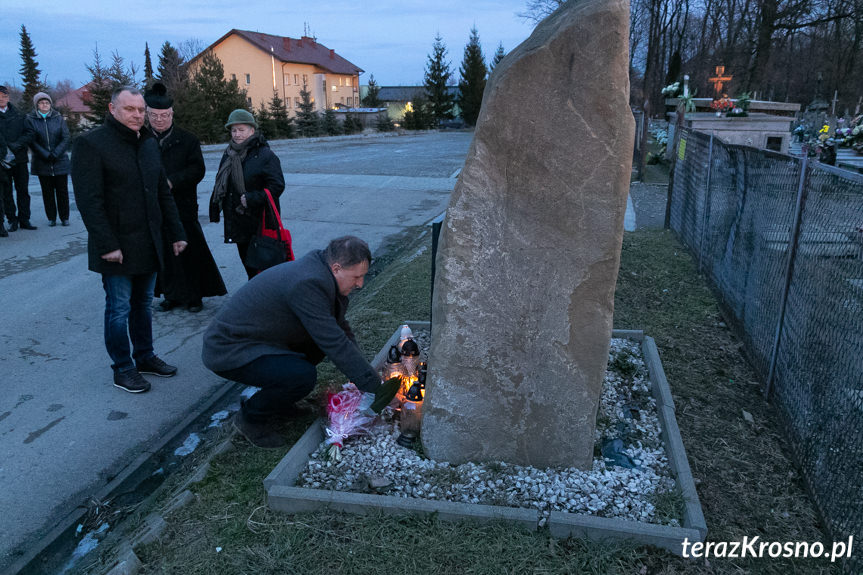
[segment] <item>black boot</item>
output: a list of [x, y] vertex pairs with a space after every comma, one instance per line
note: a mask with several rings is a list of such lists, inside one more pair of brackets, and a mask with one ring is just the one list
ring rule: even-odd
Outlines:
[[25, 220], [20, 222], [20, 228], [26, 230], [35, 230], [38, 228], [29, 222], [29, 220]]
[[0, 237], [8, 237], [9, 234], [4, 225], [1, 221], [0, 223]]

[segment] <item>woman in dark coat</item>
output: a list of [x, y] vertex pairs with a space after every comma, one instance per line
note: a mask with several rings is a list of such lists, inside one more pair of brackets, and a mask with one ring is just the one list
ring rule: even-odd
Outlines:
[[264, 189], [269, 190], [279, 211], [279, 197], [283, 192], [285, 185], [280, 161], [257, 130], [258, 126], [253, 114], [243, 109], [236, 109], [230, 115], [225, 127], [231, 131], [231, 140], [221, 161], [210, 203], [210, 222], [218, 222], [220, 211], [224, 214], [225, 243], [235, 243], [249, 279], [260, 271], [246, 265], [246, 256], [251, 239], [257, 234], [268, 202]]
[[55, 226], [58, 213], [63, 226], [69, 226], [70, 208], [68, 189], [68, 176], [70, 172], [71, 164], [67, 154], [71, 141], [69, 130], [65, 120], [52, 106], [52, 99], [47, 93], [38, 92], [33, 99], [35, 109], [25, 117], [25, 128], [32, 153], [31, 174], [36, 175], [40, 183], [45, 211], [50, 226]]
[[197, 185], [205, 176], [205, 166], [199, 141], [194, 135], [173, 124], [173, 100], [162, 83], [156, 83], [145, 93], [145, 99], [150, 130], [159, 144], [162, 162], [188, 243], [186, 248], [178, 257], [169, 255], [165, 264], [158, 274], [155, 295], [164, 294], [165, 298], [160, 304], [160, 308], [166, 311], [179, 306], [187, 306], [188, 311], [194, 313], [202, 310], [202, 297], [221, 296], [228, 292], [208, 246], [198, 218]]

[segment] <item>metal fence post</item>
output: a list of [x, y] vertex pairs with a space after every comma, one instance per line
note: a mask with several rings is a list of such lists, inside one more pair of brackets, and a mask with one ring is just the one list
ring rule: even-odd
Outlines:
[[703, 273], [703, 266], [704, 244], [706, 230], [709, 222], [710, 200], [711, 195], [710, 190], [712, 170], [712, 155], [714, 143], [714, 134], [711, 133], [709, 142], [708, 151], [707, 165], [706, 186], [704, 211], [702, 219], [701, 233], [699, 243], [699, 273]]
[[781, 334], [784, 322], [790, 287], [799, 240], [799, 236], [802, 223], [803, 207], [806, 199], [807, 191], [805, 184], [807, 179], [808, 157], [804, 156], [802, 160], [798, 188], [792, 233], [789, 242], [789, 254], [786, 269], [785, 279], [774, 339], [774, 343], [764, 390], [764, 398], [769, 398], [775, 374], [779, 348], [781, 341]]

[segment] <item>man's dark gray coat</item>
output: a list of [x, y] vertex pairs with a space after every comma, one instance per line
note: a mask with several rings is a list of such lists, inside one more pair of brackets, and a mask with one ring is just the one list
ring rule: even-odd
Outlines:
[[349, 299], [339, 294], [336, 281], [322, 251], [316, 250], [295, 261], [278, 265], [263, 272], [244, 285], [220, 310], [205, 333], [202, 355], [205, 366], [215, 372], [237, 369], [265, 355], [303, 355], [311, 364], [318, 364], [326, 355], [359, 389], [373, 392], [380, 383], [380, 377], [364, 357], [345, 317]]
[[[139, 134], [119, 122], [109, 113], [103, 125], [78, 138], [73, 146], [72, 161], [72, 178], [77, 206], [88, 232], [88, 255], [89, 269], [97, 273], [113, 275], [129, 275], [155, 273], [164, 261], [163, 224], [170, 243], [187, 240], [161, 164], [159, 149], [154, 138], [145, 129]], [[100, 257], [118, 249], [123, 251], [123, 263], [107, 262]]]

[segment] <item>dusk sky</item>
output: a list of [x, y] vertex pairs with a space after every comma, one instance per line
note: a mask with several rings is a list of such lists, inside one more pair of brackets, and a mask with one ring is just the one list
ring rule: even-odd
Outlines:
[[69, 78], [77, 88], [90, 79], [85, 65], [93, 62], [93, 51], [97, 46], [104, 63], [110, 63], [112, 52], [117, 51], [126, 61], [135, 63], [142, 77], [145, 41], [149, 43], [153, 66], [157, 66], [160, 47], [166, 40], [177, 46], [187, 40], [196, 40], [205, 48], [233, 28], [243, 29], [297, 38], [303, 35], [305, 23], [318, 41], [363, 69], [361, 84], [366, 84], [371, 73], [379, 85], [421, 85], [426, 64], [436, 33], [440, 33], [448, 49], [448, 56], [456, 79], [471, 26], [477, 27], [485, 56], [489, 60], [501, 41], [508, 52], [529, 36], [534, 24], [517, 16], [525, 10], [526, 0], [435, 0], [431, 2], [396, 2], [385, 0], [368, 2], [335, 0], [327, 2], [242, 2], [222, 0], [189, 0], [128, 3], [99, 0], [44, 0], [31, 3], [5, 3], [0, 21], [0, 83], [21, 87], [20, 26], [25, 25], [36, 50], [43, 81], [52, 84]]

